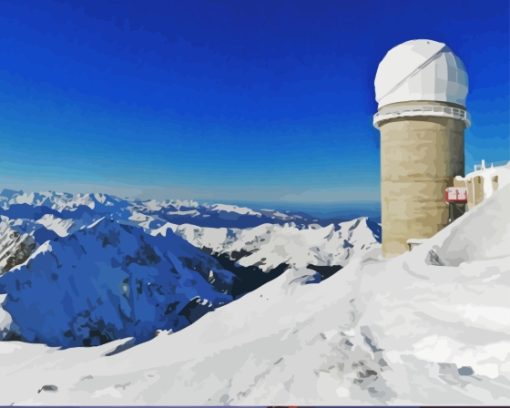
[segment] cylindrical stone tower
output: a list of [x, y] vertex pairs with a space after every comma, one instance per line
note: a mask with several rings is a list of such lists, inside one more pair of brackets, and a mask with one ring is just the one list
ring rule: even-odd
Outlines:
[[378, 111], [374, 116], [374, 126], [381, 130], [381, 193], [383, 244], [383, 254], [388, 257], [404, 253], [408, 248], [408, 240], [429, 238], [448, 224], [448, 206], [444, 201], [444, 188], [453, 185], [454, 176], [464, 174], [464, 129], [470, 125], [465, 103], [468, 90], [468, 78], [463, 63], [445, 44], [430, 40], [413, 40], [398, 45], [389, 51], [379, 65], [375, 80], [375, 89]]

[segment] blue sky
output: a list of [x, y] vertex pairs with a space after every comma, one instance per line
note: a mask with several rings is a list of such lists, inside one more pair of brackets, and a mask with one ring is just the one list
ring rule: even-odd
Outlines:
[[425, 2], [325, 1], [154, 1], [39, 1], [2, 2], [0, 33], [0, 186], [33, 190], [104, 191], [122, 195], [205, 199], [211, 201], [322, 203], [379, 200], [379, 132], [371, 126], [376, 107], [372, 82], [379, 62], [389, 48], [409, 39], [428, 38], [445, 42], [463, 59], [471, 79], [468, 106], [474, 124], [466, 133], [467, 170], [478, 160], [501, 161], [510, 159], [509, 6], [508, 1], [429, 1]]

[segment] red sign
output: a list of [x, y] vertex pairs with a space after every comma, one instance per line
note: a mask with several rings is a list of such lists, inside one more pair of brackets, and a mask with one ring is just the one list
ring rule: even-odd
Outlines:
[[449, 187], [445, 189], [445, 201], [449, 203], [466, 203], [467, 201], [467, 189], [463, 187]]

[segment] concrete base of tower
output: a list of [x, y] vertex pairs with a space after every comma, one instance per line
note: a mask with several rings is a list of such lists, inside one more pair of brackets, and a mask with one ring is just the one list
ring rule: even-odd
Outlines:
[[453, 177], [464, 174], [464, 136], [465, 122], [459, 119], [430, 116], [418, 116], [392, 119], [379, 124], [381, 135], [381, 188], [382, 226], [383, 236], [382, 249], [384, 256], [391, 257], [406, 252], [409, 248], [407, 241], [411, 239], [423, 239], [431, 237], [447, 225], [449, 217], [449, 207], [444, 201], [444, 189], [453, 185]]

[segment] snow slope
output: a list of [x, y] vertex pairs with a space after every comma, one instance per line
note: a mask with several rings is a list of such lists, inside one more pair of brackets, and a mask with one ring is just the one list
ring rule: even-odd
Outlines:
[[303, 285], [294, 279], [301, 271], [292, 270], [236, 301], [216, 310], [182, 331], [172, 334], [162, 333], [154, 339], [119, 353], [110, 354], [126, 342], [121, 340], [98, 347], [58, 350], [40, 345], [11, 342], [0, 343], [0, 403], [91, 404], [257, 404], [264, 405], [323, 404], [510, 404], [510, 260], [509, 221], [510, 190], [507, 186], [412, 252], [390, 260], [380, 260], [377, 249], [355, 259], [331, 278], [315, 285]]

